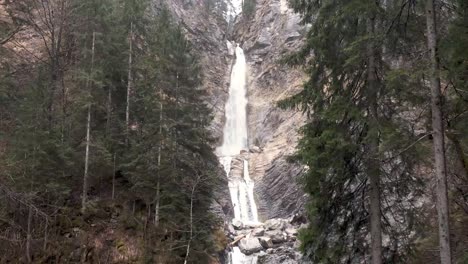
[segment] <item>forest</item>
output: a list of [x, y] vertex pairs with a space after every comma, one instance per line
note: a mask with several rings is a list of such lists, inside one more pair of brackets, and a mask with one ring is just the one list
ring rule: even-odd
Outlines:
[[[207, 128], [211, 119], [210, 110], [204, 102], [205, 93], [201, 84], [202, 75], [196, 54], [166, 7], [143, 0], [26, 0], [22, 1], [2, 1], [0, 91], [0, 262], [5, 263], [107, 263], [111, 261], [127, 263], [136, 258], [147, 263], [183, 263], [195, 259], [206, 263], [216, 249], [215, 232], [219, 221], [209, 210], [219, 167], [217, 159], [212, 150], [213, 138]], [[90, 240], [98, 240], [99, 248], [92, 250], [86, 248]], [[111, 254], [108, 247], [115, 247], [117, 251]]]
[[468, 2], [464, 0], [384, 1], [314, 1], [290, 0], [292, 8], [301, 14], [302, 23], [310, 25], [302, 49], [284, 59], [285, 64], [305, 68], [308, 79], [299, 93], [279, 103], [284, 108], [292, 107], [307, 114], [311, 119], [301, 130], [301, 140], [297, 154], [291, 158], [308, 166], [302, 181], [310, 200], [307, 210], [311, 223], [301, 234], [303, 253], [315, 263], [353, 263], [357, 259], [370, 259], [371, 263], [467, 263], [468, 161], [466, 154], [468, 149]]
[[[207, 264], [282, 263], [359, 264], [421, 263], [468, 264], [468, 0], [287, 0], [240, 0], [241, 19], [233, 17], [217, 25], [225, 31], [216, 32], [206, 28], [189, 29], [189, 22], [195, 20], [213, 24], [212, 15], [222, 20], [235, 0], [0, 0], [0, 263], [194, 263]], [[293, 155], [284, 155], [290, 165], [301, 169], [299, 179], [280, 173], [286, 182], [297, 183], [307, 199], [305, 208], [297, 208], [287, 224], [305, 218], [297, 237], [288, 235], [285, 227], [279, 227], [280, 239], [259, 247], [255, 262], [235, 262], [232, 251], [259, 228], [268, 233], [267, 218], [243, 230], [233, 224], [230, 205], [216, 211], [213, 201], [229, 192], [230, 162], [226, 177], [216, 152], [221, 140], [216, 127], [230, 117], [215, 118], [224, 108], [212, 104], [213, 90], [207, 91], [206, 79], [216, 79], [206, 58], [221, 58], [230, 71], [236, 55], [228, 53], [225, 42], [233, 39], [240, 47], [249, 43], [248, 33], [262, 26], [261, 15], [276, 19], [269, 5], [282, 7], [280, 17], [297, 15], [300, 19], [299, 48], [282, 52], [271, 68], [302, 72], [300, 91], [274, 102], [274, 107], [286, 113], [303, 113], [305, 123], [297, 129], [299, 138]], [[252, 182], [264, 179], [255, 174], [258, 163], [253, 157], [263, 151], [262, 141], [255, 137], [255, 146], [241, 151], [243, 178], [251, 172]], [[264, 39], [279, 36], [269, 31], [245, 51], [248, 71], [264, 62], [254, 50], [276, 45]], [[294, 262], [261, 262], [261, 257], [285, 247], [302, 256]], [[267, 76], [272, 88], [280, 76], [247, 74], [246, 98], [255, 93], [252, 79]], [[187, 35], [198, 35], [208, 41], [222, 39], [223, 50], [194, 41]], [[234, 81], [215, 80], [221, 102], [228, 97], [227, 87]], [[253, 105], [262, 103], [249, 98], [245, 125], [251, 135]], [[203, 6], [197, 17], [184, 17], [175, 6], [187, 9]], [[280, 200], [292, 199], [285, 193], [267, 196], [255, 188], [255, 198], [276, 197]], [[282, 201], [268, 201], [269, 207]], [[271, 126], [266, 120], [261, 126]]]

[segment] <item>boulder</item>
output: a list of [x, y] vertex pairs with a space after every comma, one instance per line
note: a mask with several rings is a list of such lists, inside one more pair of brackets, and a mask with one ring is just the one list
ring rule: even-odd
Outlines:
[[265, 237], [266, 236], [262, 237], [259, 237], [258, 239], [260, 243], [263, 247], [263, 248], [268, 249], [273, 247], [273, 242], [271, 238], [269, 237]]
[[229, 234], [235, 235], [236, 233], [236, 232], [233, 225], [231, 224], [232, 225], [228, 225], [228, 230], [227, 230]]
[[254, 145], [250, 147], [250, 152], [253, 153], [261, 153], [262, 151], [260, 148], [260, 147]]
[[263, 236], [265, 232], [264, 228], [260, 227], [258, 228], [253, 229], [251, 235], [252, 233], [252, 236], [258, 237]]
[[238, 219], [233, 219], [232, 222], [232, 226], [233, 226], [235, 230], [239, 230], [243, 228], [243, 224], [242, 221], [241, 221]]
[[298, 232], [296, 228], [290, 227], [288, 228], [286, 228], [285, 231], [289, 236], [297, 236]]
[[244, 224], [244, 228], [252, 228], [252, 229], [256, 228], [263, 227], [263, 224], [259, 222], [245, 222]]
[[282, 219], [268, 219], [264, 224], [265, 228], [268, 230], [283, 230], [286, 226], [286, 221]]
[[300, 214], [296, 213], [291, 217], [289, 222], [294, 225], [301, 225], [307, 223], [307, 219], [305, 215], [304, 214]]
[[242, 253], [243, 253], [246, 255], [250, 255], [257, 252], [261, 251], [263, 248], [259, 241], [259, 239], [254, 237], [250, 237], [248, 238], [244, 238], [240, 240], [239, 245], [238, 245]]
[[271, 238], [273, 243], [282, 243], [287, 241], [287, 237], [286, 234], [279, 230], [272, 230], [274, 231], [269, 231], [265, 232], [265, 236], [267, 236]]

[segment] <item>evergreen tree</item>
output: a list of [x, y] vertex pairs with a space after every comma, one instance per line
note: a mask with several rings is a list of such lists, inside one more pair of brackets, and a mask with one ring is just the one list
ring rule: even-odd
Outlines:
[[[301, 233], [302, 245], [305, 255], [316, 263], [346, 263], [371, 255], [372, 263], [404, 261], [414, 238], [410, 234], [413, 219], [411, 206], [398, 206], [395, 201], [404, 201], [410, 204], [415, 198], [410, 193], [418, 189], [418, 179], [410, 176], [414, 169], [416, 148], [407, 148], [417, 139], [413, 129], [406, 124], [402, 113], [422, 96], [416, 92], [398, 93], [402, 88], [411, 83], [411, 78], [400, 71], [392, 70], [393, 46], [386, 46], [393, 40], [399, 48], [403, 40], [392, 38], [397, 21], [393, 20], [401, 10], [412, 8], [394, 1], [385, 5], [377, 1], [291, 1], [291, 6], [302, 15], [303, 23], [311, 23], [306, 42], [301, 50], [287, 59], [288, 64], [304, 66], [309, 77], [302, 91], [279, 104], [283, 107], [300, 107], [312, 120], [301, 129], [302, 137], [296, 159], [309, 167], [303, 179], [306, 192], [312, 196], [309, 206], [310, 227]], [[381, 251], [381, 236], [391, 238]], [[369, 232], [372, 242], [371, 249], [367, 240]], [[391, 225], [393, 221], [399, 222], [399, 226]], [[408, 219], [405, 224], [397, 219]]]

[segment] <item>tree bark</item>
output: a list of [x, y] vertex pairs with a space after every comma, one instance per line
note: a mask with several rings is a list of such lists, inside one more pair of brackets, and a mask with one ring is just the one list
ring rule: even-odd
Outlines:
[[159, 126], [159, 132], [160, 140], [158, 150], [158, 155], [157, 164], [158, 168], [157, 177], [157, 182], [155, 212], [155, 217], [154, 221], [156, 228], [159, 224], [159, 222], [160, 214], [159, 216], [160, 202], [160, 182], [161, 160], [161, 156], [163, 140], [162, 130], [163, 122], [163, 115], [162, 88], [160, 88], [160, 105]]
[[375, 60], [376, 58], [375, 49], [373, 37], [375, 33], [375, 18], [373, 17], [368, 19], [367, 24], [367, 32], [370, 38], [367, 45], [368, 69], [367, 75], [370, 119], [369, 138], [369, 155], [367, 163], [367, 173], [369, 178], [370, 186], [369, 203], [370, 201], [370, 223], [371, 245], [371, 264], [382, 264], [382, 236], [380, 202], [380, 168], [378, 150], [379, 152], [379, 143], [377, 101], [378, 91]]
[[32, 226], [32, 209], [30, 205], [28, 211], [27, 227], [27, 231], [26, 250], [26, 255], [28, 263], [32, 263], [31, 250], [31, 243], [32, 237], [31, 232]]
[[[88, 76], [87, 85], [87, 89], [89, 93], [90, 98], [90, 102], [88, 102], [87, 115], [86, 141], [85, 161], [85, 165], [83, 181], [82, 205], [82, 213], [84, 213], [86, 207], [87, 197], [88, 186], [89, 168], [89, 158], [90, 140], [90, 136], [91, 114], [91, 93], [90, 88], [91, 84], [91, 78], [92, 77]], [[96, 34], [93, 31], [92, 40], [92, 51], [91, 66], [90, 75], [92, 75], [94, 68], [95, 46], [95, 38]]]
[[190, 253], [190, 249], [193, 236], [193, 207], [194, 197], [195, 191], [200, 180], [200, 176], [199, 175], [196, 181], [192, 187], [190, 199], [190, 209], [189, 222], [190, 220], [189, 240], [187, 244], [185, 257], [184, 264], [187, 264], [189, 255]]
[[107, 137], [110, 137], [111, 126], [112, 112], [112, 91], [111, 87], [109, 87], [108, 94], [107, 111], [106, 129], [106, 133]]
[[112, 180], [112, 200], [114, 200], [115, 196], [115, 181], [116, 165], [116, 155], [114, 152], [113, 163]]
[[133, 82], [132, 72], [133, 56], [133, 23], [132, 21], [130, 25], [129, 40], [129, 48], [128, 69], [128, 74], [127, 91], [126, 112], [126, 142], [128, 145], [129, 128], [130, 124], [130, 100]]
[[437, 204], [439, 228], [439, 243], [441, 264], [447, 264], [452, 263], [449, 226], [449, 213], [447, 189], [447, 183], [446, 164], [444, 136], [443, 103], [440, 80], [440, 70], [437, 43], [436, 16], [434, 6], [434, 0], [427, 0], [426, 7], [427, 38], [431, 64], [430, 84], [431, 88], [431, 104], [432, 118], [433, 140], [433, 148], [435, 161], [436, 183]]

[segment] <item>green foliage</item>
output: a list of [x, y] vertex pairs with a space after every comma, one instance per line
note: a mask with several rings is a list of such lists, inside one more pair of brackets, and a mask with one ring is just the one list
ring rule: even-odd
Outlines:
[[[405, 68], [395, 68], [390, 63], [397, 52], [404, 53], [403, 47], [408, 44], [401, 35], [391, 33], [401, 22], [393, 20], [401, 9], [398, 1], [394, 2], [385, 9], [369, 1], [291, 1], [291, 6], [302, 15], [303, 23], [312, 23], [306, 41], [301, 50], [285, 59], [288, 64], [304, 67], [309, 77], [299, 93], [279, 103], [282, 108], [298, 108], [308, 115], [311, 121], [300, 130], [302, 136], [295, 159], [309, 167], [302, 180], [306, 193], [310, 194], [310, 201], [307, 209], [311, 222], [308, 228], [301, 233], [302, 248], [306, 257], [316, 263], [346, 263], [364, 259], [368, 254], [369, 210], [368, 206], [369, 160], [378, 159], [380, 175], [381, 209], [384, 219], [407, 219], [397, 226], [382, 221], [384, 235], [391, 237], [389, 244], [384, 244], [384, 257], [387, 263], [404, 262], [415, 238], [412, 234], [417, 219], [413, 213], [417, 209], [411, 206], [400, 206], [400, 202], [411, 204], [420, 196], [422, 181], [413, 176], [415, 162], [419, 161], [418, 144], [412, 145], [418, 139], [413, 127], [409, 127], [406, 112], [425, 101], [425, 93], [413, 87], [423, 87], [421, 71], [410, 72]], [[375, 47], [377, 79], [374, 91], [368, 83], [368, 46]], [[372, 16], [378, 26], [374, 34], [368, 34], [367, 23]], [[369, 147], [377, 136], [379, 148], [378, 153], [371, 153]], [[385, 51], [380, 48], [390, 42], [394, 44]], [[372, 119], [374, 103], [376, 107], [377, 120]], [[412, 12], [407, 6], [402, 5], [404, 12]]]
[[[106, 221], [112, 214], [121, 228], [137, 231], [145, 239], [140, 248], [150, 249], [141, 258], [152, 264], [156, 258], [178, 259], [185, 254], [185, 246], [191, 238], [192, 252], [189, 261], [205, 260], [215, 252], [214, 232], [218, 220], [209, 212], [214, 188], [217, 184], [218, 162], [211, 146], [213, 139], [208, 129], [212, 116], [204, 101], [205, 92], [202, 86], [203, 74], [191, 46], [180, 27], [172, 20], [170, 12], [164, 7], [154, 13], [148, 0], [72, 0], [67, 13], [71, 28], [63, 28], [63, 53], [57, 54], [56, 61], [65, 62], [59, 74], [47, 63], [38, 62], [32, 76], [20, 76], [25, 89], [17, 89], [21, 85], [13, 78], [2, 78], [0, 85], [0, 109], [13, 118], [8, 129], [1, 127], [0, 145], [4, 139], [9, 142], [0, 177], [2, 183], [22, 194], [33, 197], [32, 202], [45, 212], [63, 217], [78, 210], [77, 206], [82, 188], [86, 138], [87, 108], [91, 105], [91, 141], [89, 159], [89, 199], [87, 209], [83, 215], [73, 215], [73, 220], [80, 229], [89, 228], [88, 221]], [[130, 96], [130, 132], [126, 141], [125, 118], [129, 64], [129, 40], [133, 45], [131, 75], [133, 76]], [[101, 207], [111, 196], [112, 176], [117, 176], [115, 205], [125, 209], [111, 213]], [[159, 225], [155, 226], [153, 222], [157, 198], [159, 201]], [[1, 74], [8, 73], [8, 65], [2, 62]], [[133, 25], [133, 37], [128, 36]], [[158, 154], [162, 159], [158, 167]], [[159, 187], [160, 197], [155, 196]], [[0, 116], [0, 122], [8, 119]], [[189, 237], [190, 228], [194, 234]], [[32, 254], [40, 254], [39, 249]], [[63, 91], [56, 89], [63, 86]], [[67, 230], [56, 230], [61, 233]]]

